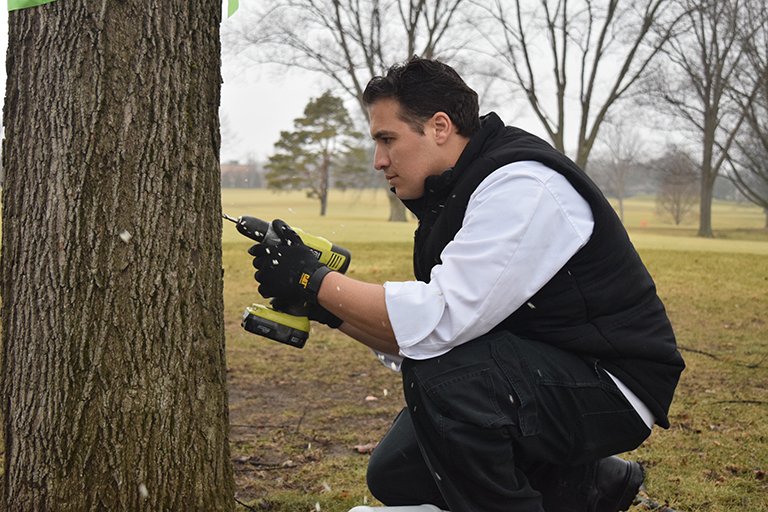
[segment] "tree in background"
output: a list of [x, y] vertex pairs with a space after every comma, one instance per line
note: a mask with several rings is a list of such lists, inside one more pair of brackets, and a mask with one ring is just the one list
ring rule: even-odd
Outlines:
[[749, 41], [767, 28], [768, 21], [759, 10], [762, 0], [676, 0], [685, 12], [684, 22], [665, 51], [670, 63], [666, 77], [656, 84], [656, 94], [662, 99], [665, 112], [680, 120], [700, 146], [700, 175], [699, 236], [712, 237], [712, 204], [715, 182], [723, 167], [745, 120], [750, 105], [758, 93], [760, 81], [754, 68], [750, 67], [747, 54]]
[[583, 0], [555, 3], [548, 0], [515, 0], [511, 2], [496, 0], [485, 8], [494, 26], [490, 30], [486, 20], [478, 18], [478, 31], [492, 45], [495, 60], [503, 65], [504, 72], [494, 71], [497, 76], [508, 74], [514, 89], [521, 91], [555, 147], [565, 154], [567, 148], [566, 133], [568, 112], [577, 112], [574, 123], [577, 127], [575, 163], [585, 168], [601, 127], [611, 109], [636, 86], [646, 79], [653, 70], [653, 64], [679, 22], [678, 9], [668, 0], [648, 0], [629, 2], [617, 0]]
[[620, 219], [624, 222], [624, 200], [627, 195], [628, 182], [631, 173], [639, 168], [639, 164], [643, 153], [643, 142], [636, 129], [629, 128], [629, 124], [623, 116], [618, 124], [608, 124], [601, 139], [605, 148], [604, 156], [594, 165], [589, 165], [588, 169], [591, 175], [595, 167], [599, 168], [598, 173], [602, 179], [599, 180], [605, 193], [617, 199]]
[[2, 383], [4, 435], [3, 511], [91, 511], [232, 510], [234, 503], [233, 473], [229, 453], [221, 262], [221, 210], [219, 181], [220, 1], [154, 0], [107, 2], [71, 0], [10, 12], [3, 150], [4, 175], [2, 225]]
[[323, 95], [310, 101], [305, 108], [303, 117], [294, 119], [294, 131], [282, 131], [279, 141], [275, 145], [275, 153], [268, 158], [266, 179], [269, 187], [284, 190], [306, 190], [308, 197], [317, 198], [320, 203], [320, 215], [325, 216], [327, 209], [328, 192], [334, 175], [339, 177], [338, 184], [344, 185], [346, 179], [354, 180], [354, 176], [367, 172], [371, 168], [368, 162], [364, 166], [354, 165], [361, 161], [365, 151], [361, 148], [362, 135], [354, 129], [354, 125], [341, 99], [326, 91]]
[[[754, 30], [754, 36], [746, 41], [746, 73], [757, 76], [758, 92], [752, 100], [745, 103], [746, 117], [743, 129], [735, 141], [735, 148], [729, 154], [730, 171], [729, 177], [741, 193], [750, 201], [763, 208], [766, 215], [766, 228], [768, 228], [768, 29], [763, 25]], [[767, 6], [763, 4], [756, 9], [758, 14], [750, 18], [751, 23], [758, 25], [768, 23]]]
[[697, 200], [697, 185], [699, 178], [696, 168], [688, 154], [676, 148], [671, 148], [664, 156], [653, 163], [658, 177], [658, 189], [656, 199], [657, 212], [661, 214], [670, 214], [676, 226], [680, 224], [695, 205]]
[[766, 223], [764, 227], [768, 228], [768, 129], [765, 125], [765, 116], [764, 118], [751, 120], [750, 124], [755, 123], [756, 129], [749, 128], [746, 135], [737, 141], [737, 149], [731, 152], [729, 178], [741, 193], [745, 197], [751, 202], [763, 208], [766, 215]]
[[[428, 58], [451, 58], [457, 49], [464, 46], [466, 36], [453, 30], [464, 8], [469, 4], [469, 0], [396, 0], [392, 1], [370, 0], [266, 0], [261, 2], [262, 10], [249, 19], [245, 19], [233, 35], [239, 44], [246, 47], [258, 62], [270, 62], [311, 71], [328, 78], [360, 106], [360, 118], [367, 120], [368, 112], [362, 101], [362, 93], [369, 79], [382, 73], [395, 62], [403, 61], [415, 54]], [[390, 221], [406, 221], [405, 208], [393, 194], [388, 194], [390, 209]]]

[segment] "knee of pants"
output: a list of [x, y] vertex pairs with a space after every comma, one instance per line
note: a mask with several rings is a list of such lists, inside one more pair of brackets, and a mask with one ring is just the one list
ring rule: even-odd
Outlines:
[[366, 476], [366, 482], [369, 490], [374, 497], [383, 503], [388, 503], [390, 495], [393, 493], [392, 484], [392, 479], [388, 477], [395, 468], [393, 467], [391, 457], [388, 457], [386, 451], [382, 450], [374, 450], [369, 460]]

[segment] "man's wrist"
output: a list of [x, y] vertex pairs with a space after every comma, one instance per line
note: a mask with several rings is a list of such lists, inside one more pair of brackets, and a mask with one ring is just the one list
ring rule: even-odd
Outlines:
[[343, 320], [328, 311], [328, 310], [316, 303], [308, 303], [308, 315], [309, 319], [323, 324], [335, 329], [341, 326], [343, 322]]
[[308, 280], [305, 288], [308, 293], [308, 298], [313, 302], [317, 303], [317, 295], [319, 292], [322, 282], [325, 278], [332, 270], [328, 267], [323, 265], [314, 271]]

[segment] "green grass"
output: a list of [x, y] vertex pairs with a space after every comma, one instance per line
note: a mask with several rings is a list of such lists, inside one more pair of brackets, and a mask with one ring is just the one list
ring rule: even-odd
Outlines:
[[[235, 216], [248, 214], [265, 219], [281, 218], [287, 222], [313, 233], [319, 233], [335, 242], [393, 242], [410, 241], [415, 227], [414, 218], [404, 223], [386, 222], [389, 206], [383, 190], [341, 191], [333, 190], [330, 195], [327, 217], [319, 217], [319, 202], [309, 198], [303, 192], [275, 192], [262, 189], [226, 189], [223, 194], [223, 208], [226, 213]], [[692, 250], [768, 254], [768, 247], [760, 242], [768, 242], [768, 232], [765, 228], [766, 219], [762, 209], [750, 204], [716, 201], [713, 205], [713, 219], [714, 239], [697, 238], [697, 212], [692, 212], [681, 225], [675, 226], [668, 217], [656, 213], [654, 200], [650, 197], [626, 200], [624, 223], [637, 247], [657, 248], [669, 250]], [[238, 241], [239, 233], [225, 226], [224, 241]]]
[[[298, 226], [307, 231], [330, 239], [339, 244], [354, 242], [406, 242], [411, 240], [415, 226], [415, 220], [403, 223], [395, 223], [387, 222], [389, 206], [383, 190], [332, 191], [330, 195], [328, 213], [325, 217], [319, 217], [319, 201], [307, 198], [303, 192], [274, 192], [261, 189], [229, 189], [224, 191], [222, 198], [223, 208], [226, 213], [232, 216], [249, 215], [268, 220], [280, 218], [292, 225]], [[239, 241], [242, 237], [233, 229], [228, 229], [226, 224], [223, 237], [224, 241]]]
[[648, 486], [658, 499], [669, 500], [677, 509], [690, 511], [768, 510], [766, 471], [768, 467], [768, 428], [764, 419], [768, 410], [768, 326], [765, 314], [768, 303], [768, 258], [759, 254], [726, 254], [719, 252], [688, 252], [649, 250], [641, 252], [655, 278], [676, 330], [678, 340], [687, 364], [671, 413], [672, 428], [667, 431], [656, 430], [651, 439], [632, 455], [649, 466]]
[[[644, 196], [626, 200], [624, 206], [624, 224], [630, 228], [643, 227], [647, 229], [659, 229], [683, 232], [688, 231], [695, 233], [697, 229], [698, 217], [698, 207], [693, 208], [679, 226], [675, 226], [670, 216], [656, 213], [655, 198]], [[713, 218], [716, 230], [745, 229], [757, 229], [765, 227], [765, 216], [762, 210], [750, 203], [743, 203], [715, 200], [713, 204]], [[617, 201], [611, 200], [612, 204], [617, 208]]]
[[[673, 323], [687, 365], [671, 413], [671, 429], [657, 429], [645, 444], [627, 456], [646, 465], [648, 493], [656, 502], [666, 503], [680, 511], [768, 511], [768, 421], [768, 318], [768, 232], [762, 229], [765, 219], [759, 208], [725, 203], [715, 203], [713, 221], [717, 238], [709, 241], [695, 237], [695, 224], [674, 227], [655, 214], [653, 200], [631, 200], [626, 203], [626, 221], [633, 241], [654, 277]], [[355, 453], [352, 446], [378, 441], [402, 404], [398, 375], [380, 366], [365, 348], [324, 327], [315, 327], [303, 351], [280, 346], [243, 333], [238, 325], [241, 308], [257, 295], [245, 249], [249, 243], [224, 226], [225, 300], [228, 318], [228, 355], [233, 423], [272, 427], [233, 427], [233, 456], [295, 463], [293, 467], [267, 470], [236, 463], [239, 498], [258, 509], [286, 512], [321, 510], [344, 511], [356, 504], [373, 503], [363, 480], [368, 456]], [[327, 218], [317, 217], [317, 203], [297, 194], [226, 190], [222, 199], [229, 214], [251, 214], [267, 219], [278, 217], [348, 247], [354, 253], [350, 275], [371, 282], [410, 279], [413, 223], [385, 223], [388, 205], [381, 192], [333, 193]], [[378, 397], [378, 401], [364, 401], [369, 394]]]

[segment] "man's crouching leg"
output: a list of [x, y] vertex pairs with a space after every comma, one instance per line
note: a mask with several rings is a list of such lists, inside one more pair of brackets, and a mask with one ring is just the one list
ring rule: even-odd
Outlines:
[[447, 507], [435, 483], [432, 475], [425, 463], [416, 439], [410, 415], [407, 409], [403, 409], [394, 421], [388, 432], [374, 450], [369, 461], [367, 475], [367, 484], [372, 495], [382, 503], [389, 506], [405, 506], [425, 503], [432, 504], [445, 509]]
[[544, 512], [541, 494], [531, 487], [525, 474], [518, 465], [515, 439], [530, 429], [533, 425], [520, 426], [521, 419], [518, 413], [520, 396], [528, 393], [520, 389], [512, 391], [502, 371], [492, 356], [488, 344], [476, 340], [460, 346], [444, 356], [423, 361], [405, 360], [403, 364], [403, 384], [408, 409], [425, 463], [451, 512]]
[[[640, 417], [596, 362], [542, 343], [518, 338], [508, 333], [492, 333], [453, 349], [443, 356], [423, 361], [405, 360], [403, 364], [404, 391], [415, 433], [425, 462], [451, 512], [535, 512], [546, 511], [615, 512], [632, 499], [642, 479], [642, 472], [637, 465], [606, 456], [636, 448], [650, 433]], [[570, 508], [555, 509], [549, 496], [553, 489], [534, 474], [538, 465], [573, 467], [561, 475], [566, 487], [579, 490], [584, 499], [569, 495]]]

